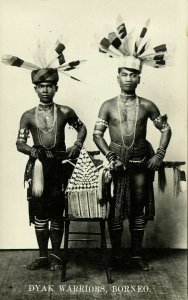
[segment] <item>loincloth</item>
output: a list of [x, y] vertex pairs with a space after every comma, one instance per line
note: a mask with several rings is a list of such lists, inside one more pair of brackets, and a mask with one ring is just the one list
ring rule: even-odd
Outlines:
[[30, 157], [27, 163], [24, 177], [24, 181], [28, 182], [27, 194], [27, 198], [29, 205], [29, 213], [30, 223], [34, 223], [34, 217], [42, 218], [55, 218], [63, 215], [63, 213], [65, 202], [64, 200], [65, 196], [65, 191], [67, 184], [68, 177], [67, 174], [66, 166], [62, 164], [62, 159], [56, 157], [52, 159], [47, 158], [42, 161], [44, 181], [44, 187], [43, 191], [42, 196], [37, 198], [32, 195], [32, 180], [33, 170], [35, 162], [34, 158]]
[[130, 218], [131, 212], [130, 208], [131, 206], [131, 196], [130, 173], [131, 169], [134, 173], [134, 168], [141, 168], [146, 175], [147, 181], [147, 188], [146, 197], [144, 205], [145, 209], [145, 216], [146, 220], [153, 220], [155, 215], [154, 194], [153, 188], [154, 172], [147, 168], [147, 162], [154, 154], [153, 148], [149, 142], [144, 140], [136, 144], [136, 142], [131, 149], [127, 149], [122, 145], [111, 142], [110, 146], [110, 150], [114, 152], [118, 157], [121, 162], [123, 162], [126, 167], [124, 174], [115, 178], [114, 179], [114, 196], [112, 200], [114, 204], [114, 209], [113, 216], [109, 216], [118, 222], [123, 222], [121, 221], [125, 219]]

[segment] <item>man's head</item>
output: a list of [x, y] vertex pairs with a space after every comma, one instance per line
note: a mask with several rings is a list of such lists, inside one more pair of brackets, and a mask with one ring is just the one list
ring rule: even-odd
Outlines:
[[47, 103], [51, 102], [53, 100], [54, 96], [58, 89], [58, 86], [53, 82], [39, 82], [41, 83], [37, 83], [34, 88], [40, 100], [40, 102]]
[[57, 83], [59, 79], [57, 69], [49, 68], [45, 68], [43, 69], [33, 70], [31, 74], [32, 82], [34, 85], [35, 83], [35, 90], [41, 102], [47, 103], [52, 101], [54, 96], [58, 89]]
[[118, 69], [118, 77], [117, 75], [118, 82], [122, 91], [126, 93], [133, 93], [135, 90], [137, 86], [140, 82], [140, 71], [134, 69], [128, 68], [123, 67]]

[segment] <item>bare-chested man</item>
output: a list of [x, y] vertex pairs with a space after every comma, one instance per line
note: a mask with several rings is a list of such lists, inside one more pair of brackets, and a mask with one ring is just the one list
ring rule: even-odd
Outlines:
[[[127, 68], [126, 62], [123, 66], [118, 69], [118, 81], [121, 91], [120, 95], [105, 102], [101, 106], [93, 134], [95, 143], [110, 163], [113, 170], [112, 172], [114, 184], [114, 196], [110, 201], [109, 228], [113, 258], [120, 258], [121, 249], [121, 240], [123, 228], [123, 220], [128, 218], [131, 237], [131, 245], [132, 251], [131, 260], [131, 264], [143, 270], [150, 270], [151, 266], [146, 263], [142, 256], [142, 251], [141, 251], [145, 225], [147, 221], [153, 219], [155, 213], [154, 209], [153, 180], [154, 171], [158, 170], [163, 161], [164, 156], [171, 137], [171, 130], [168, 124], [165, 116], [160, 116], [159, 108], [151, 101], [136, 95], [136, 88], [140, 81], [140, 72], [139, 68]], [[161, 132], [161, 137], [159, 147], [155, 154], [150, 143], [146, 139], [148, 117]], [[105, 140], [104, 134], [108, 126], [111, 140], [110, 146]], [[132, 58], [133, 62], [133, 66], [139, 63], [138, 59]]]
[[[35, 229], [39, 250], [39, 258], [27, 266], [32, 270], [50, 266], [50, 269], [53, 270], [61, 268], [62, 262], [60, 254], [60, 249], [63, 233], [63, 225], [64, 195], [67, 179], [66, 173], [62, 165], [62, 158], [73, 158], [77, 157], [86, 137], [86, 128], [71, 107], [56, 104], [52, 101], [58, 89], [57, 83], [59, 79], [57, 69], [48, 69], [32, 70], [32, 81], [35, 86], [35, 90], [39, 98], [40, 102], [38, 106], [25, 112], [21, 117], [20, 126], [17, 142], [17, 147], [18, 151], [30, 156], [25, 173], [25, 178], [29, 183], [28, 194], [28, 198], [30, 210], [30, 221], [35, 224]], [[42, 162], [44, 181], [44, 188], [41, 196], [32, 195], [32, 189], [33, 171], [34, 165], [37, 159]], [[65, 127], [67, 123], [77, 131], [77, 139], [73, 146], [66, 150], [65, 141]], [[48, 246], [49, 236], [52, 244], [52, 253], [49, 265], [48, 252]], [[31, 148], [27, 143], [27, 139], [31, 132], [34, 144]], [[49, 222], [51, 223], [49, 230]]]

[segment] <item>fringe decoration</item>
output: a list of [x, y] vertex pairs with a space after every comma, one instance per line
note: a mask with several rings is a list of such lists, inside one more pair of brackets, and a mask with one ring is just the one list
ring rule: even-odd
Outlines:
[[164, 193], [166, 185], [167, 185], [166, 179], [165, 168], [163, 164], [159, 169], [158, 174], [158, 187], [160, 191]]
[[97, 194], [97, 201], [99, 201], [99, 203], [102, 199], [102, 193], [103, 179], [103, 175], [104, 169], [103, 167], [97, 172], [99, 173], [98, 177], [98, 181]]
[[181, 175], [180, 167], [175, 167], [177, 166], [173, 167], [174, 175], [174, 196], [177, 197], [178, 197], [180, 192], [181, 192], [180, 179], [181, 181], [180, 173]]
[[33, 173], [32, 188], [32, 195], [37, 198], [42, 196], [44, 187], [44, 183], [43, 168], [42, 164], [37, 158], [34, 165]]

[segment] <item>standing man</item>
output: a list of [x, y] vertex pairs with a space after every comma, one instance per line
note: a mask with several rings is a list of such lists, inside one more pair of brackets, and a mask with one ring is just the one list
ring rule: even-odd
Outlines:
[[[67, 183], [67, 173], [62, 164], [62, 160], [66, 158], [74, 158], [78, 156], [87, 134], [86, 127], [70, 107], [53, 103], [53, 99], [58, 89], [57, 83], [59, 79], [57, 68], [37, 68], [37, 70], [35, 65], [31, 74], [32, 82], [35, 86], [35, 91], [39, 98], [39, 105], [25, 112], [22, 116], [20, 122], [20, 127], [16, 144], [19, 152], [29, 155], [29, 159], [25, 173], [25, 181], [29, 183], [28, 194], [30, 222], [34, 224], [39, 250], [39, 258], [27, 266], [28, 269], [33, 270], [50, 266], [51, 271], [62, 268], [62, 260], [60, 250], [63, 234], [63, 214], [65, 202], [65, 190]], [[72, 147], [66, 149], [65, 140], [65, 127], [67, 123], [77, 131], [77, 139]], [[50, 263], [48, 257], [48, 243], [50, 237], [52, 248]], [[21, 62], [26, 65], [26, 62], [17, 58], [13, 57], [14, 65], [19, 66]], [[27, 144], [27, 140], [31, 132], [33, 140], [33, 145], [32, 147]], [[63, 45], [58, 43], [58, 47], [64, 49]], [[33, 64], [27, 63], [30, 67]], [[69, 69], [72, 69], [70, 64]]]
[[[146, 272], [152, 268], [142, 257], [142, 244], [145, 226], [148, 220], [153, 220], [155, 214], [153, 185], [154, 171], [159, 170], [166, 152], [171, 136], [171, 130], [168, 124], [166, 115], [161, 116], [158, 108], [153, 102], [137, 95], [136, 90], [137, 86], [140, 82], [140, 75], [144, 61], [143, 56], [144, 48], [139, 48], [138, 42], [135, 43], [133, 55], [129, 50], [129, 41], [127, 35], [125, 24], [121, 23], [117, 29], [119, 37], [114, 33], [109, 34], [107, 39], [103, 39], [100, 44], [100, 51], [104, 53], [109, 53], [113, 57], [113, 50], [108, 50], [112, 46], [121, 52], [119, 64], [117, 80], [121, 90], [120, 95], [104, 102], [101, 106], [93, 134], [94, 142], [110, 163], [114, 186], [114, 196], [110, 199], [109, 230], [112, 248], [112, 253], [113, 259], [120, 258], [121, 250], [121, 240], [123, 229], [123, 220], [128, 219], [131, 236], [131, 246], [132, 250], [131, 259], [131, 264]], [[150, 143], [146, 140], [147, 126], [148, 118], [152, 120], [157, 129], [161, 130], [161, 136], [158, 149], [155, 153]], [[146, 62], [153, 66], [158, 67], [165, 64], [164, 52], [166, 51], [166, 45], [162, 45], [154, 48], [156, 52], [153, 56], [147, 57]], [[105, 140], [104, 133], [108, 127], [111, 141], [109, 146]], [[140, 39], [143, 38], [147, 30], [146, 25], [141, 32]], [[160, 52], [159, 56], [156, 51]]]

